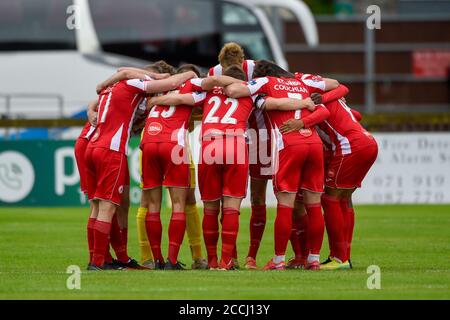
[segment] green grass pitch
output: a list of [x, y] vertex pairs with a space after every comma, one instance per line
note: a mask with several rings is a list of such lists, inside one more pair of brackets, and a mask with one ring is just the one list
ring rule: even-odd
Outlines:
[[[87, 246], [85, 238], [86, 208], [0, 208], [0, 299], [450, 299], [450, 206], [360, 206], [356, 208], [356, 226], [352, 258], [355, 269], [346, 271], [320, 271], [316, 272], [300, 270], [274, 271], [181, 271], [124, 271], [90, 272], [84, 271], [87, 260]], [[273, 221], [275, 212], [272, 208], [268, 213], [268, 222], [258, 258], [258, 263], [261, 267], [273, 254]], [[246, 254], [249, 238], [249, 209], [241, 211], [238, 249], [242, 266]], [[79, 265], [82, 269], [80, 290], [69, 290], [66, 286], [67, 277], [66, 268], [70, 265]], [[381, 270], [381, 289], [369, 290], [366, 285], [368, 276], [366, 268], [370, 265], [378, 265]], [[130, 211], [129, 250], [132, 256], [138, 258], [138, 249], [135, 222], [135, 208]], [[179, 258], [190, 265], [190, 255], [186, 237]], [[168, 212], [163, 212], [165, 234], [167, 230]], [[325, 238], [322, 259], [327, 255], [327, 242]], [[288, 256], [292, 254], [290, 247]]]

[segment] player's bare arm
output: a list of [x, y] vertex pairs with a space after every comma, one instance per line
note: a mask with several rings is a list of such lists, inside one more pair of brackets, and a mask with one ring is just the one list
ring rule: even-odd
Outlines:
[[169, 91], [175, 89], [180, 86], [185, 82], [198, 76], [192, 71], [188, 71], [183, 73], [177, 74], [165, 79], [148, 81], [145, 89], [147, 93], [160, 93]]
[[[150, 71], [143, 69], [131, 67], [122, 67], [117, 70], [117, 72], [123, 72], [121, 71], [129, 72], [132, 74], [143, 74], [148, 76], [156, 80], [166, 79], [166, 78], [170, 77], [170, 73], [159, 73]], [[130, 76], [131, 77], [127, 79], [140, 78], [138, 79], [143, 79], [146, 77], [142, 77]]]
[[213, 89], [215, 87], [225, 87], [230, 85], [234, 83], [245, 83], [244, 81], [228, 76], [223, 75], [221, 76], [211, 76], [202, 80], [202, 88], [204, 91], [208, 91]]
[[303, 109], [307, 109], [311, 111], [315, 110], [315, 104], [311, 98], [302, 99], [302, 100], [290, 98], [279, 98], [267, 97], [262, 107], [266, 110], [274, 110], [289, 111]]
[[281, 133], [285, 134], [305, 128], [310, 128], [319, 123], [327, 119], [331, 115], [327, 108], [322, 105], [315, 109], [311, 114], [306, 117], [302, 119], [290, 119], [283, 123], [283, 124], [280, 128]]
[[87, 111], [87, 115], [89, 123], [93, 126], [96, 126], [97, 122], [97, 118], [98, 112], [97, 114], [98, 106], [98, 99], [94, 100], [92, 100], [88, 105]]
[[195, 104], [194, 98], [193, 98], [192, 94], [185, 94], [171, 93], [165, 95], [157, 96], [153, 97], [150, 99], [147, 107], [150, 108], [155, 105], [165, 105], [169, 106], [174, 105], [172, 106], [183, 105], [189, 105], [194, 106]]
[[323, 79], [325, 83], [325, 91], [327, 91], [335, 89], [339, 86], [339, 81], [335, 79], [327, 78], [323, 78]]
[[224, 88], [224, 93], [228, 96], [232, 98], [236, 98], [247, 97], [251, 96], [252, 94], [249, 88], [241, 83], [234, 83], [229, 85]]
[[144, 71], [130, 70], [127, 69], [117, 72], [110, 77], [96, 86], [96, 91], [98, 95], [102, 90], [120, 81], [128, 79], [139, 79], [143, 80], [146, 79], [146, 75]]

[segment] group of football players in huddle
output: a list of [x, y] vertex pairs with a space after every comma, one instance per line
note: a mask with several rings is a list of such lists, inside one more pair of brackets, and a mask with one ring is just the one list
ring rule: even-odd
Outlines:
[[[185, 64], [176, 69], [162, 60], [141, 69], [124, 67], [97, 86], [98, 97], [88, 105], [88, 122], [76, 142], [75, 150], [82, 191], [86, 193], [91, 204], [87, 231], [90, 259], [87, 270], [134, 269], [183, 270], [186, 266], [177, 259], [186, 232], [188, 237], [193, 260], [192, 269], [232, 270], [239, 268], [236, 244], [239, 227], [241, 201], [246, 197], [249, 179], [251, 196], [250, 243], [245, 262], [245, 269], [258, 269], [256, 258], [266, 223], [266, 185], [271, 178], [277, 203], [274, 231], [274, 255], [262, 270], [278, 270], [299, 268], [311, 270], [351, 269], [350, 253], [355, 215], [351, 198], [376, 159], [378, 150], [376, 140], [360, 124], [361, 114], [348, 107], [344, 97], [350, 91], [336, 80], [299, 72], [291, 73], [272, 62], [264, 60], [246, 60], [242, 49], [237, 43], [228, 43], [221, 50], [218, 65], [210, 69], [204, 78], [196, 66]], [[141, 134], [141, 204], [136, 217], [141, 258], [140, 263], [129, 257], [127, 250], [129, 198], [128, 143], [132, 134]], [[196, 172], [188, 137], [195, 119], [201, 120], [200, 145], [197, 180], [203, 206], [203, 219], [198, 213], [195, 195]], [[165, 259], [161, 249], [162, 232], [161, 209], [164, 187], [168, 191], [172, 212], [168, 228], [168, 252]], [[328, 260], [319, 262], [325, 228], [328, 235], [329, 249]], [[286, 262], [285, 255], [290, 241], [296, 257]], [[207, 260], [202, 254], [202, 243], [206, 246]], [[217, 250], [219, 235], [221, 239], [220, 259]], [[117, 257], [111, 257], [110, 246]]]

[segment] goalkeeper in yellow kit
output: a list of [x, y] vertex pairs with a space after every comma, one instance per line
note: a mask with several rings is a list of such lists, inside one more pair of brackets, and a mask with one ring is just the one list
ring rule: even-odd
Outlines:
[[[202, 256], [202, 238], [201, 240], [202, 227], [198, 210], [197, 210], [195, 194], [195, 166], [191, 158], [191, 175], [190, 189], [186, 201], [185, 214], [186, 212], [186, 230], [193, 260], [192, 269], [207, 269], [207, 261]], [[137, 217], [137, 227], [142, 266], [150, 269], [154, 269], [154, 263], [152, 253], [146, 231], [146, 216], [148, 205], [141, 197], [141, 204], [138, 210]], [[142, 154], [139, 157], [141, 163]]]

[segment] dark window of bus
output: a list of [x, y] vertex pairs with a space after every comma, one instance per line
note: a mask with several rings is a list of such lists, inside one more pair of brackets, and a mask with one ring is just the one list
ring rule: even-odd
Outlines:
[[97, 0], [89, 2], [95, 27], [101, 46], [104, 51], [152, 61], [163, 59], [172, 64], [177, 65], [182, 62], [187, 62], [206, 67], [217, 63], [217, 54], [220, 44], [220, 35], [217, 31], [215, 17], [215, 2], [208, 0], [154, 0], [150, 1], [142, 0]]
[[66, 12], [67, 8], [74, 2], [70, 0], [2, 0], [0, 3], [0, 50], [7, 51], [30, 50], [76, 50], [76, 43], [74, 30], [67, 28], [66, 22], [69, 16]]
[[224, 26], [224, 31], [222, 35], [222, 40], [224, 43], [233, 41], [239, 43], [244, 49], [247, 58], [258, 60], [261, 59], [274, 60], [266, 37], [254, 13], [242, 6], [231, 3], [224, 2], [222, 8], [222, 22]]

